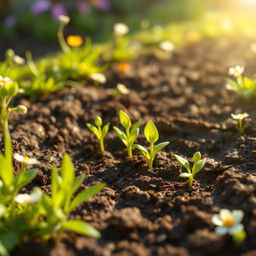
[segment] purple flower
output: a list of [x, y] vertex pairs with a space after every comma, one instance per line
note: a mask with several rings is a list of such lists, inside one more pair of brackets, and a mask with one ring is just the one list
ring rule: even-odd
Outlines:
[[31, 12], [36, 15], [37, 15], [49, 10], [50, 9], [50, 5], [51, 5], [49, 1], [47, 0], [39, 0], [37, 1], [33, 4], [31, 8]]
[[88, 13], [89, 9], [89, 7], [88, 3], [83, 1], [82, 3], [81, 1], [77, 3], [77, 10], [80, 12], [84, 14]]
[[9, 15], [5, 18], [4, 23], [5, 27], [9, 28], [13, 27], [16, 23], [16, 17], [13, 15]]
[[59, 16], [62, 15], [66, 15], [66, 11], [63, 5], [59, 3], [55, 4], [53, 4], [51, 8], [51, 13], [54, 19], [58, 21], [59, 20]]
[[110, 8], [110, 2], [107, 0], [98, 0], [97, 4], [97, 8], [102, 11], [108, 11]]

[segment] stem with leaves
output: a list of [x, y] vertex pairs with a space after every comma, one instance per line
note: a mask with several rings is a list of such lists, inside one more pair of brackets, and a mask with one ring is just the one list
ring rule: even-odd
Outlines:
[[139, 150], [140, 150], [143, 155], [147, 158], [149, 166], [149, 170], [153, 168], [153, 162], [157, 153], [169, 144], [169, 142], [163, 142], [156, 145], [153, 144], [158, 141], [159, 137], [159, 134], [157, 129], [153, 122], [150, 119], [145, 126], [144, 130], [144, 134], [146, 139], [150, 144], [150, 149], [149, 151], [144, 147], [138, 144], [133, 145]]

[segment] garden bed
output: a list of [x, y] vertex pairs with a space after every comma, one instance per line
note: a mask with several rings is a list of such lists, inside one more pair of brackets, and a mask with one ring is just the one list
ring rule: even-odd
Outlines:
[[[86, 220], [101, 232], [101, 238], [96, 239], [79, 236], [72, 233], [66, 233], [60, 242], [43, 244], [39, 241], [29, 242], [13, 251], [13, 255], [95, 255], [99, 256], [130, 255], [146, 256], [151, 255], [256, 255], [255, 239], [256, 235], [256, 128], [253, 120], [256, 116], [255, 102], [242, 100], [224, 88], [224, 82], [228, 67], [238, 64], [245, 64], [249, 73], [255, 71], [256, 56], [246, 54], [253, 40], [248, 38], [224, 38], [218, 40], [206, 39], [201, 42], [176, 50], [171, 58], [160, 60], [152, 56], [145, 56], [129, 63], [131, 68], [125, 73], [120, 73], [115, 65], [106, 73], [108, 81], [103, 87], [88, 86], [84, 87], [65, 88], [53, 94], [30, 101], [21, 97], [18, 101], [29, 108], [28, 114], [22, 118], [13, 113], [10, 125], [14, 151], [21, 154], [35, 157], [41, 162], [39, 175], [35, 179], [32, 184], [48, 191], [50, 182], [49, 177], [51, 166], [57, 165], [65, 152], [71, 155], [77, 172], [88, 175], [84, 187], [102, 182], [107, 182], [106, 188], [74, 212], [71, 217]], [[98, 115], [102, 116], [104, 122], [119, 126], [118, 111], [121, 109], [129, 113], [133, 121], [143, 118], [143, 127], [147, 120], [152, 119], [159, 129], [160, 141], [170, 141], [169, 145], [158, 154], [154, 169], [148, 170], [145, 158], [136, 149], [133, 159], [126, 158], [127, 153], [124, 146], [112, 130], [106, 137], [106, 152], [103, 157], [99, 152], [96, 139], [87, 129], [85, 123], [90, 122]], [[245, 242], [240, 248], [235, 245], [230, 237], [216, 234], [211, 219], [213, 213], [218, 213], [221, 208], [242, 209], [246, 215], [243, 221], [247, 235]], [[180, 166], [174, 158], [174, 153], [190, 158], [195, 151], [200, 151], [207, 160], [206, 166], [197, 176], [192, 189], [189, 188], [186, 180], [179, 178]], [[235, 130], [235, 122], [229, 116], [235, 112], [248, 112], [250, 116], [246, 133], [242, 135]], [[130, 94], [113, 96], [111, 90], [120, 82], [124, 83], [130, 90]], [[138, 143], [146, 146], [141, 130]]]

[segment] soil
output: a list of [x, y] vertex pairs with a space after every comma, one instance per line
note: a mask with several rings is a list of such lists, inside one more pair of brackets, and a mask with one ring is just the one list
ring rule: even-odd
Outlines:
[[[72, 156], [78, 174], [82, 173], [88, 175], [83, 187], [106, 181], [107, 185], [103, 191], [76, 210], [71, 217], [82, 219], [90, 223], [101, 232], [101, 238], [97, 239], [83, 237], [70, 232], [65, 234], [62, 240], [56, 243], [31, 241], [15, 250], [12, 255], [63, 256], [83, 255], [108, 256], [171, 256], [236, 255], [251, 256], [256, 255], [256, 155], [255, 100], [245, 101], [226, 89], [224, 85], [228, 67], [239, 64], [246, 65], [246, 74], [252, 75], [256, 67], [256, 55], [250, 52], [250, 44], [254, 42], [252, 38], [229, 37], [220, 39], [207, 39], [176, 50], [170, 58], [158, 59], [153, 56], [142, 56], [138, 60], [130, 62], [130, 69], [125, 73], [120, 73], [114, 64], [107, 73], [108, 81], [103, 87], [85, 86], [73, 88], [65, 88], [59, 92], [30, 101], [25, 98], [18, 99], [18, 103], [26, 104], [30, 112], [25, 116], [13, 115], [10, 124], [14, 150], [21, 154], [36, 157], [42, 164], [37, 168], [41, 171], [32, 184], [47, 190], [50, 182], [49, 178], [50, 168], [54, 165], [59, 165], [62, 155], [66, 152]], [[138, 151], [134, 150], [134, 158], [130, 159], [126, 157], [127, 152], [112, 130], [106, 138], [106, 154], [100, 155], [95, 137], [85, 127], [85, 122], [91, 122], [99, 114], [105, 122], [111, 122], [111, 126], [118, 125], [118, 112], [121, 109], [128, 112], [134, 121], [142, 117], [143, 125], [151, 118], [159, 129], [160, 141], [171, 141], [165, 150], [159, 153], [155, 162], [155, 168], [148, 170], [146, 160]], [[215, 227], [211, 221], [211, 216], [222, 208], [235, 209], [242, 209], [245, 214], [243, 221], [247, 235], [245, 243], [240, 247], [235, 245], [229, 236], [220, 236], [214, 232]], [[174, 159], [175, 153], [190, 159], [195, 151], [200, 151], [207, 160], [205, 168], [197, 175], [192, 189], [189, 189], [186, 180], [179, 178], [180, 166]], [[235, 121], [231, 119], [230, 113], [247, 112], [251, 115], [247, 120], [248, 127], [244, 135], [235, 130]], [[130, 91], [128, 95], [112, 96], [111, 91], [119, 81], [126, 84]], [[141, 131], [139, 144], [147, 145]]]

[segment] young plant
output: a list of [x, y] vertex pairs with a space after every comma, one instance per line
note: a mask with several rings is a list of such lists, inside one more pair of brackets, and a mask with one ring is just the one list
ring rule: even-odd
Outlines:
[[153, 122], [150, 119], [145, 126], [144, 131], [144, 135], [146, 139], [150, 144], [150, 149], [149, 151], [144, 147], [138, 144], [133, 145], [137, 148], [137, 149], [141, 151], [143, 155], [147, 158], [150, 170], [153, 166], [153, 162], [155, 157], [157, 153], [169, 144], [169, 142], [163, 142], [156, 145], [153, 144], [158, 141], [159, 137], [159, 134], [157, 129]]
[[177, 161], [185, 168], [186, 168], [187, 172], [181, 173], [179, 176], [183, 178], [187, 178], [189, 181], [189, 187], [192, 187], [192, 184], [195, 176], [198, 172], [202, 170], [205, 164], [206, 160], [207, 159], [201, 159], [201, 154], [200, 152], [196, 152], [193, 156], [193, 161], [194, 163], [191, 171], [190, 163], [187, 160], [180, 156], [175, 154], [176, 155], [174, 155]]
[[109, 127], [110, 123], [105, 124], [102, 129], [102, 121], [101, 117], [97, 116], [94, 121], [95, 125], [95, 126], [89, 123], [86, 123], [86, 125], [91, 132], [95, 134], [99, 142], [99, 146], [102, 153], [104, 153], [105, 149], [104, 144], [104, 139], [107, 134], [109, 130]]
[[52, 168], [51, 189], [51, 196], [44, 194], [41, 202], [42, 208], [42, 212], [45, 217], [44, 221], [42, 221], [40, 225], [41, 229], [39, 235], [44, 237], [46, 239], [50, 238], [54, 233], [56, 238], [60, 238], [60, 237], [65, 230], [69, 230], [75, 232], [79, 234], [98, 238], [100, 235], [98, 231], [89, 224], [81, 220], [68, 220], [69, 214], [76, 208], [92, 197], [104, 188], [105, 184], [103, 183], [89, 187], [89, 188], [80, 192], [75, 196], [74, 195], [78, 189], [84, 181], [85, 177], [84, 175], [80, 175], [75, 178], [75, 172], [74, 167], [70, 158], [68, 155], [64, 155], [61, 167], [60, 175], [59, 175], [56, 167]]
[[256, 96], [256, 80], [252, 80], [244, 76], [243, 77], [244, 67], [240, 66], [235, 66], [237, 67], [231, 67], [229, 70], [229, 75], [231, 75], [235, 77], [235, 80], [228, 78], [227, 81], [228, 82], [226, 86], [227, 89], [234, 91], [241, 96], [246, 99], [250, 99]]
[[139, 134], [139, 127], [141, 123], [141, 120], [137, 121], [133, 126], [131, 129], [131, 125], [132, 126], [131, 120], [127, 113], [123, 112], [125, 111], [120, 110], [119, 113], [119, 120], [125, 131], [120, 130], [119, 128], [114, 126], [113, 128], [115, 131], [117, 135], [126, 147], [127, 148], [128, 156], [129, 157], [131, 158], [133, 155], [132, 151], [132, 147], [137, 138]]
[[231, 117], [235, 120], [237, 120], [236, 129], [239, 131], [237, 132], [243, 133], [244, 133], [244, 132], [247, 127], [247, 125], [245, 124], [243, 124], [243, 120], [248, 117], [249, 117], [249, 114], [247, 113], [237, 114], [233, 114], [232, 112]]

